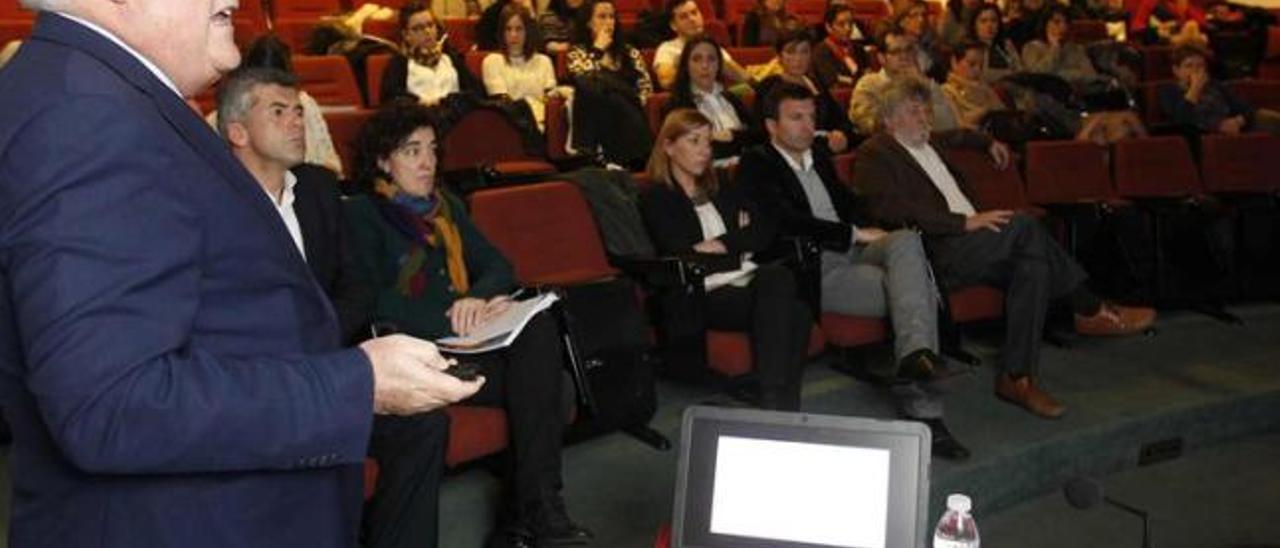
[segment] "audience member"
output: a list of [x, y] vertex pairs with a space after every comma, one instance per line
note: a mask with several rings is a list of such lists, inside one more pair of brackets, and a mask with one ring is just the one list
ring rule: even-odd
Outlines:
[[941, 400], [928, 385], [943, 375], [944, 366], [938, 350], [936, 290], [919, 236], [909, 229], [885, 231], [865, 217], [865, 204], [837, 179], [829, 150], [815, 139], [816, 107], [812, 92], [804, 86], [786, 83], [761, 98], [770, 144], [754, 147], [742, 156], [737, 179], [760, 209], [764, 221], [777, 223], [782, 235], [810, 238], [823, 248], [817, 280], [807, 277], [801, 283], [816, 285], [820, 310], [855, 316], [888, 317], [894, 332], [894, 361], [872, 372], [885, 379], [904, 416], [927, 423], [933, 433], [934, 453], [943, 458], [964, 459], [969, 453], [950, 433], [943, 422]]
[[976, 9], [968, 22], [969, 36], [987, 46], [983, 62], [983, 79], [990, 83], [994, 82], [1008, 75], [1024, 71], [1022, 58], [1012, 39], [1006, 36], [1000, 8], [994, 4], [985, 4]]
[[859, 147], [853, 185], [866, 195], [873, 219], [888, 226], [915, 226], [922, 232], [939, 280], [946, 289], [986, 283], [1004, 289], [1006, 301], [1006, 332], [1001, 369], [994, 388], [997, 396], [1044, 418], [1059, 418], [1067, 408], [1038, 384], [1039, 349], [1050, 300], [1066, 296], [1074, 313], [1077, 332], [1092, 335], [1121, 335], [1139, 332], [1151, 326], [1156, 315], [1152, 309], [1120, 306], [1100, 300], [1085, 284], [1087, 274], [1051, 237], [1046, 229], [1033, 218], [1010, 210], [980, 210], [971, 198], [965, 180], [940, 154], [948, 147], [968, 147], [988, 152], [1000, 169], [1009, 167], [1009, 149], [981, 134], [965, 130], [932, 134], [930, 119], [930, 87], [914, 77], [895, 80], [885, 92], [878, 112], [884, 129]]
[[914, 40], [916, 47], [916, 62], [921, 72], [935, 80], [941, 80], [945, 78], [947, 68], [944, 60], [938, 51], [939, 43], [933, 27], [928, 22], [928, 14], [927, 3], [923, 0], [916, 0], [906, 9], [894, 15], [891, 26]]
[[532, 15], [536, 10], [533, 0], [496, 0], [486, 7], [477, 21], [475, 26], [476, 40], [476, 50], [499, 52], [506, 50], [503, 34], [504, 20], [501, 16], [502, 12], [506, 7], [514, 4], [523, 8]]
[[[258, 182], [280, 214], [296, 248], [333, 304], [345, 342], [351, 344], [368, 337], [373, 301], [368, 287], [358, 276], [345, 236], [337, 177], [325, 168], [304, 163], [305, 110], [295, 76], [272, 68], [240, 68], [224, 81], [218, 97], [219, 130], [235, 155]], [[448, 419], [439, 411], [401, 417], [375, 416], [368, 454], [379, 463], [379, 482], [361, 520], [363, 545], [370, 548], [406, 548], [438, 545], [438, 496], [443, 470], [448, 428]]]
[[743, 25], [741, 46], [766, 46], [773, 45], [779, 37], [788, 32], [805, 28], [804, 22], [786, 10], [786, 0], [755, 0], [755, 6], [745, 14], [740, 24]]
[[1015, 46], [1020, 49], [1028, 42], [1037, 36], [1041, 27], [1048, 8], [1056, 4], [1056, 0], [1020, 0], [1015, 9], [1006, 8], [1004, 25], [1008, 38], [1012, 40]]
[[983, 0], [946, 0], [946, 11], [939, 25], [938, 34], [943, 45], [952, 48], [958, 47], [966, 40], [974, 38], [969, 34], [968, 25], [970, 20], [979, 7], [983, 6]]
[[1129, 26], [1130, 36], [1148, 43], [1172, 43], [1176, 45], [1197, 45], [1203, 47], [1208, 46], [1208, 39], [1200, 32], [1207, 22], [1204, 11], [1195, 3], [1188, 0], [1142, 0], [1133, 12]]
[[[428, 108], [400, 100], [375, 113], [357, 137], [356, 176], [367, 192], [347, 201], [345, 214], [358, 267], [376, 292], [375, 322], [430, 341], [453, 335], [467, 335], [504, 312], [511, 302], [507, 294], [515, 285], [512, 268], [498, 250], [490, 244], [469, 219], [463, 202], [436, 185], [437, 148], [436, 125]], [[561, 450], [565, 419], [562, 370], [564, 351], [555, 321], [545, 312], [534, 317], [508, 348], [466, 356], [490, 381], [465, 403], [506, 409], [512, 457], [506, 508], [489, 546], [527, 546], [586, 542], [592, 535], [569, 519], [561, 495]]]
[[1280, 112], [1252, 106], [1239, 98], [1225, 85], [1211, 77], [1207, 69], [1209, 54], [1206, 50], [1192, 45], [1184, 45], [1175, 49], [1172, 55], [1173, 71], [1178, 81], [1162, 85], [1158, 91], [1159, 104], [1163, 114], [1171, 122], [1203, 133], [1234, 134], [1257, 130], [1280, 136]]
[[[320, 105], [305, 91], [299, 90], [299, 99], [302, 105], [304, 114], [306, 149], [305, 163], [322, 166], [342, 176], [343, 168], [341, 159], [337, 153]], [[240, 68], [270, 68], [293, 74], [291, 53], [289, 47], [272, 33], [256, 39], [245, 52]], [[222, 127], [218, 124], [219, 114], [217, 109], [206, 117], [209, 123], [216, 128]]]
[[722, 71], [720, 47], [709, 36], [695, 38], [688, 43], [681, 55], [678, 74], [665, 110], [669, 112], [678, 109], [695, 109], [707, 119], [711, 129], [713, 159], [718, 160], [736, 160], [744, 148], [753, 142], [756, 137], [749, 111], [737, 95], [724, 89], [721, 83]]
[[988, 48], [980, 42], [967, 42], [959, 46], [953, 51], [950, 70], [947, 80], [942, 89], [956, 116], [959, 127], [974, 130], [980, 129], [987, 114], [1008, 109], [994, 88], [982, 78], [983, 64]]
[[831, 89], [835, 87], [852, 87], [869, 64], [869, 60], [864, 48], [867, 42], [855, 19], [853, 9], [846, 5], [833, 3], [826, 11], [824, 17], [825, 39], [814, 46], [813, 57], [813, 74], [819, 86], [825, 89]]
[[[667, 0], [666, 13], [670, 21], [670, 28], [676, 33], [674, 37], [660, 44], [655, 53], [653, 63], [654, 72], [660, 87], [668, 90], [676, 79], [679, 58], [687, 41], [705, 33], [703, 16], [696, 0]], [[722, 50], [724, 70], [734, 82], [746, 82], [748, 79], [746, 70], [732, 59], [726, 50]]]
[[503, 48], [500, 52], [488, 54], [482, 61], [482, 79], [488, 94], [514, 101], [523, 101], [528, 105], [540, 130], [545, 126], [546, 99], [557, 92], [557, 84], [553, 62], [548, 56], [537, 51], [538, 40], [532, 14], [518, 3], [510, 3], [500, 14], [500, 37]]
[[459, 93], [475, 93], [480, 87], [466, 67], [460, 55], [449, 47], [441, 24], [426, 0], [411, 0], [401, 8], [399, 18], [402, 41], [400, 54], [393, 57], [384, 70], [379, 95], [382, 103], [389, 102], [399, 97], [410, 97], [428, 106], [438, 104], [449, 95]]
[[[849, 150], [854, 129], [840, 104], [836, 102], [827, 89], [819, 87], [813, 78], [809, 76], [811, 69], [811, 38], [806, 30], [796, 30], [780, 36], [775, 47], [782, 73], [766, 78], [756, 86], [757, 97], [766, 97], [777, 87], [787, 84], [801, 85], [810, 90], [816, 105], [817, 127], [831, 152], [838, 154]], [[760, 114], [760, 109], [757, 109], [757, 119], [764, 119]], [[763, 101], [757, 104], [763, 106]]]
[[1069, 12], [1065, 6], [1055, 5], [1046, 10], [1037, 38], [1028, 42], [1023, 48], [1022, 57], [1027, 71], [1054, 75], [1073, 83], [1081, 83], [1096, 80], [1099, 76], [1084, 46], [1068, 40], [1069, 22]]
[[[664, 331], [677, 340], [686, 332], [710, 329], [747, 332], [751, 339], [754, 361], [760, 387], [759, 406], [769, 409], [799, 411], [801, 400], [800, 388], [813, 318], [807, 306], [798, 298], [792, 273], [786, 267], [774, 264], [757, 265], [751, 257], [771, 244], [776, 230], [770, 219], [763, 217], [736, 184], [721, 184], [711, 166], [712, 123], [709, 119], [693, 109], [676, 109], [667, 116], [657, 138], [647, 169], [653, 184], [641, 197], [640, 208], [646, 225], [659, 252], [667, 254], [696, 254], [729, 255], [740, 258], [739, 269], [712, 274], [704, 280], [705, 293], [688, 297], [678, 290], [664, 299]], [[682, 305], [670, 301], [697, 299], [701, 302]]]
[[[916, 46], [913, 39], [899, 31], [891, 29], [879, 37], [879, 60], [882, 68], [878, 72], [866, 75], [859, 80], [852, 95], [849, 110], [849, 117], [861, 135], [869, 135], [875, 131], [881, 98], [885, 91], [894, 80], [910, 76], [923, 76], [917, 63]], [[924, 79], [931, 88], [933, 126], [941, 130], [953, 129], [959, 126], [956, 117], [937, 83], [930, 79]]]
[[577, 12], [585, 2], [585, 0], [551, 0], [548, 4], [546, 10], [539, 14], [537, 22], [540, 35], [543, 41], [543, 48], [547, 54], [553, 55], [568, 51], [572, 45], [574, 24], [577, 18]]
[[574, 97], [571, 146], [576, 150], [622, 166], [641, 168], [651, 148], [650, 132], [644, 106], [653, 90], [652, 83], [640, 52], [622, 40], [622, 34], [618, 24], [616, 8], [612, 0], [589, 0], [579, 12], [575, 42], [568, 55], [568, 69], [574, 81]]

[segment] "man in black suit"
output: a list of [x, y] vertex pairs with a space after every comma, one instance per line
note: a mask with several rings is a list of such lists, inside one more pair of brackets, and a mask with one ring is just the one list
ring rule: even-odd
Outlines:
[[943, 363], [938, 354], [936, 289], [930, 277], [928, 261], [919, 236], [910, 230], [887, 231], [871, 225], [855, 195], [837, 181], [830, 151], [822, 144], [815, 145], [816, 120], [814, 95], [807, 87], [782, 83], [762, 99], [765, 125], [771, 142], [745, 151], [738, 169], [738, 181], [752, 197], [763, 214], [778, 224], [781, 234], [812, 239], [823, 247], [819, 276], [818, 284], [821, 310], [856, 316], [888, 317], [895, 331], [895, 362], [873, 373], [885, 378], [904, 416], [927, 423], [933, 434], [933, 454], [944, 458], [965, 459], [970, 454], [950, 433], [943, 422], [942, 404], [933, 382], [943, 376]]
[[[296, 77], [275, 69], [245, 69], [232, 73], [221, 87], [218, 98], [219, 132], [269, 197], [298, 248], [336, 310], [345, 342], [351, 345], [366, 336], [373, 307], [373, 295], [357, 275], [345, 246], [337, 176], [326, 168], [301, 163], [305, 154], [305, 130]], [[364, 547], [417, 547], [437, 545], [438, 493], [443, 473], [448, 421], [441, 411], [400, 417], [375, 416], [368, 453], [379, 463], [379, 478], [373, 498], [366, 503], [361, 530]]]

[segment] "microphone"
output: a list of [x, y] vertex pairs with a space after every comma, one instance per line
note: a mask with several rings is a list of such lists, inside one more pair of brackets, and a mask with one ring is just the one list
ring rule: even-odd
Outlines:
[[1124, 511], [1140, 517], [1143, 521], [1143, 548], [1151, 548], [1150, 535], [1150, 520], [1147, 512], [1135, 507], [1106, 496], [1102, 484], [1096, 480], [1086, 477], [1078, 477], [1068, 482], [1063, 488], [1064, 494], [1069, 504], [1075, 508], [1083, 510], [1092, 508], [1100, 502], [1105, 502]]

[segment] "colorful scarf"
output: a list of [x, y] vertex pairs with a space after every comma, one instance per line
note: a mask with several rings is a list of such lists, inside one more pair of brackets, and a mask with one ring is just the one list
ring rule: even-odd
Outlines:
[[386, 198], [393, 213], [392, 219], [398, 228], [420, 244], [400, 258], [396, 286], [401, 295], [412, 297], [421, 296], [426, 286], [428, 278], [425, 268], [427, 247], [438, 249], [443, 246], [449, 280], [456, 293], [464, 294], [470, 289], [460, 232], [454, 219], [449, 203], [438, 190], [434, 190], [429, 197], [424, 198], [401, 192], [397, 186], [383, 179], [377, 179], [374, 186], [377, 193]]

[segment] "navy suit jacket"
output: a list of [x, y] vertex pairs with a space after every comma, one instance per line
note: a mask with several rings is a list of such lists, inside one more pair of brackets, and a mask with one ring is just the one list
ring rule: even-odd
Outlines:
[[0, 74], [0, 401], [13, 430], [11, 546], [120, 547], [166, 546], [207, 547], [354, 546], [359, 522], [361, 471], [372, 420], [372, 382], [369, 362], [358, 349], [341, 350], [336, 316], [264, 192], [205, 123], [136, 59], [88, 27], [45, 12], [20, 52]]

